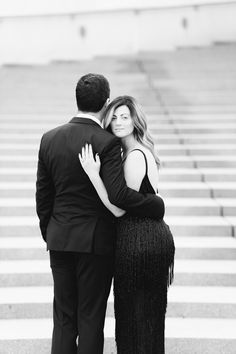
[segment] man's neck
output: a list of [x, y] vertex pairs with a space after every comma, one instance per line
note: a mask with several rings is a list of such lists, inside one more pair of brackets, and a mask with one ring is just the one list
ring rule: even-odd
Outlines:
[[79, 114], [91, 115], [92, 116], [96, 118], [101, 122], [102, 122], [102, 116], [100, 112], [90, 112], [78, 111], [77, 115], [79, 116]]

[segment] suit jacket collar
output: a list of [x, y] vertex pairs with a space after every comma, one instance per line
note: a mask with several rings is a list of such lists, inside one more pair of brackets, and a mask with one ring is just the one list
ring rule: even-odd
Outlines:
[[90, 115], [88, 115], [82, 114], [80, 117], [79, 113], [77, 117], [76, 115], [75, 117], [71, 119], [70, 123], [77, 123], [99, 125], [102, 129], [103, 127], [101, 122], [100, 124], [100, 122], [97, 118]]

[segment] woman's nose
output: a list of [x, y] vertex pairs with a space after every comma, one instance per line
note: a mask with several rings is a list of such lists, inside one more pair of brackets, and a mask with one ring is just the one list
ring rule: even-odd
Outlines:
[[120, 125], [122, 121], [121, 122], [121, 118], [117, 117], [116, 121], [116, 125]]

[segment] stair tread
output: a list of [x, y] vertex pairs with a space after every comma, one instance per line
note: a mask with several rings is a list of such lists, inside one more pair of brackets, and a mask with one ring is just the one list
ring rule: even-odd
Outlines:
[[[205, 182], [186, 181], [182, 182], [181, 181], [171, 182], [166, 182], [162, 181], [158, 184], [160, 188], [177, 189], [179, 188], [184, 189], [201, 189], [199, 188], [205, 189], [209, 189], [209, 187], [219, 188], [232, 189], [236, 188], [236, 182], [213, 182], [215, 181]], [[35, 191], [35, 183], [33, 182], [0, 182], [0, 189], [4, 190], [9, 188], [22, 190], [23, 189], [34, 189]]]
[[[206, 303], [225, 304], [236, 304], [236, 287], [223, 287], [217, 286], [213, 287], [207, 286], [176, 286], [174, 285], [169, 288], [168, 293], [168, 302], [173, 303]], [[2, 288], [0, 295], [0, 304], [6, 304], [47, 303], [51, 303], [53, 296], [53, 286], [33, 286], [31, 287], [23, 286], [21, 287], [16, 287]], [[108, 302], [112, 302], [114, 301], [112, 288], [111, 290]]]
[[[175, 244], [177, 248], [218, 248], [231, 249], [236, 248], [236, 238], [232, 237], [215, 237], [213, 236], [209, 237], [205, 236], [197, 237], [192, 236], [191, 238], [189, 237], [180, 236], [175, 238]], [[24, 236], [26, 237], [15, 236], [17, 237], [11, 236], [13, 237], [0, 237], [0, 249], [33, 249], [38, 248], [46, 251], [46, 245], [44, 241], [40, 237]]]
[[[175, 262], [175, 273], [203, 273], [232, 274], [236, 274], [236, 260], [181, 260], [177, 259]], [[51, 272], [49, 262], [49, 260], [13, 260], [15, 261], [7, 260], [2, 260], [0, 263], [0, 274], [20, 274], [49, 273]]]
[[[194, 318], [166, 318], [166, 338], [194, 338], [229, 339], [236, 339], [236, 334], [235, 330], [236, 326], [236, 319], [212, 319], [200, 318], [202, 319]], [[31, 339], [36, 339], [51, 338], [52, 328], [52, 319], [14, 319], [0, 320], [0, 340]], [[105, 321], [105, 338], [114, 338], [115, 322], [113, 318], [107, 317]]]
[[[191, 224], [200, 225], [212, 225], [210, 224], [216, 225], [229, 226], [229, 222], [226, 220], [231, 219], [234, 220], [233, 218], [227, 217], [227, 219], [225, 217], [219, 216], [181, 216], [177, 215], [179, 216], [169, 216], [166, 218], [170, 224], [181, 225], [184, 223], [186, 225], [193, 225]], [[38, 226], [38, 218], [35, 216], [1, 216], [0, 219], [0, 226]]]

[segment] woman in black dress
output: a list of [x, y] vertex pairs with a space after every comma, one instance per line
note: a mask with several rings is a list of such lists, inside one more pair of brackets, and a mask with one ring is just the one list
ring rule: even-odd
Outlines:
[[[114, 299], [116, 326], [116, 341], [118, 354], [164, 354], [165, 317], [167, 304], [167, 290], [173, 279], [173, 271], [175, 247], [172, 234], [168, 226], [163, 220], [159, 221], [144, 217], [135, 217], [129, 215], [109, 202], [104, 186], [100, 188], [92, 176], [97, 173], [96, 181], [99, 177], [100, 161], [97, 155], [93, 159], [93, 153], [91, 145], [83, 149], [80, 158], [81, 164], [93, 183], [102, 201], [116, 216], [120, 216], [117, 223], [117, 239], [115, 261], [114, 288]], [[122, 145], [125, 177], [128, 187], [144, 193], [157, 193], [158, 174], [159, 160], [154, 149], [154, 145], [147, 128], [145, 116], [135, 99], [129, 96], [120, 96], [111, 102], [106, 111], [104, 119], [104, 127], [121, 139]]]

